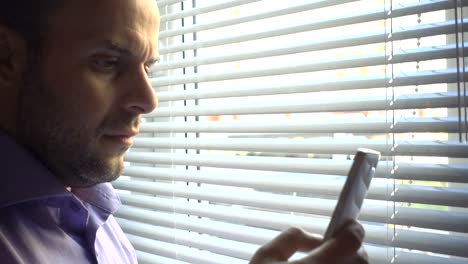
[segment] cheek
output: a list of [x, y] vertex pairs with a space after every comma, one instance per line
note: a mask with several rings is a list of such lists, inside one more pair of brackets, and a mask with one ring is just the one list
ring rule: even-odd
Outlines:
[[93, 127], [97, 125], [110, 113], [114, 98], [113, 89], [105, 82], [94, 77], [94, 75], [84, 70], [81, 71], [76, 69], [70, 73], [66, 73], [50, 81], [52, 91], [61, 103], [64, 108], [64, 111], [70, 113], [70, 115], [75, 115], [75, 121], [79, 120], [89, 126]]
[[71, 100], [76, 100], [78, 104], [79, 104], [83, 111], [88, 112], [92, 114], [101, 116], [109, 112], [114, 100], [113, 89], [106, 83], [88, 74], [83, 74], [81, 77], [76, 79], [73, 87], [69, 87], [74, 91], [75, 97]]
[[44, 59], [44, 65], [46, 81], [55, 97], [62, 101], [63, 107], [73, 109], [80, 113], [82, 117], [88, 118], [91, 121], [97, 122], [105, 117], [111, 110], [115, 96], [115, 89], [112, 89], [112, 81], [104, 78], [91, 71], [84, 59], [77, 56], [63, 56], [63, 54], [51, 52], [48, 57]]

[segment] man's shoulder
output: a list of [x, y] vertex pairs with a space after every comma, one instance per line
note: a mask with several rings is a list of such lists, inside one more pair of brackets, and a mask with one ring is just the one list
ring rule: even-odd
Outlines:
[[[4, 207], [0, 209], [0, 255], [1, 263], [50, 263], [51, 259], [55, 263], [70, 263], [70, 260], [82, 260], [82, 263], [91, 263], [92, 257], [86, 248], [81, 245], [73, 234], [72, 230], [66, 230], [63, 224], [63, 216], [60, 209], [53, 203], [61, 203], [60, 199], [41, 199], [16, 204]], [[62, 198], [66, 201], [69, 198]], [[91, 260], [87, 262], [86, 259]]]

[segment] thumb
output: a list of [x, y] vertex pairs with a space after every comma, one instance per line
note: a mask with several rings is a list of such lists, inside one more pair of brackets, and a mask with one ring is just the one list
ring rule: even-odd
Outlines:
[[269, 263], [283, 261], [287, 261], [295, 252], [300, 251], [309, 251], [317, 247], [321, 244], [321, 239], [319, 239], [306, 233], [302, 230], [298, 228], [290, 228], [283, 232], [271, 241], [260, 248], [254, 255], [250, 263], [252, 264], [263, 263]]
[[365, 232], [363, 228], [360, 224], [353, 220], [348, 222], [343, 228], [339, 230], [333, 238], [327, 241], [321, 246], [319, 251], [315, 252], [319, 260], [326, 261], [325, 263], [340, 263], [349, 258], [353, 256], [356, 256], [357, 252], [361, 246], [364, 238]]

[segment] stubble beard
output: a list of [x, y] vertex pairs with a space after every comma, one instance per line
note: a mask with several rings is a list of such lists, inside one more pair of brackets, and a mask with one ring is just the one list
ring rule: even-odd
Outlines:
[[80, 107], [63, 104], [61, 100], [52, 94], [39, 70], [39, 63], [30, 63], [31, 67], [25, 74], [24, 78], [25, 82], [21, 90], [18, 102], [18, 110], [17, 131], [20, 143], [33, 152], [66, 187], [88, 187], [99, 183], [112, 181], [118, 178], [123, 170], [123, 162], [119, 159], [108, 160], [98, 155], [96, 148], [100, 133], [100, 129], [92, 129], [86, 125], [86, 120], [73, 120], [80, 117]]

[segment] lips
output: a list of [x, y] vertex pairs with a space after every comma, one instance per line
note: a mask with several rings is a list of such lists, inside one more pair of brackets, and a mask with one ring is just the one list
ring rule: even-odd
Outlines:
[[108, 136], [125, 137], [133, 137], [137, 135], [138, 135], [138, 131], [131, 130], [131, 131], [114, 132], [107, 134]]
[[128, 131], [123, 131], [113, 132], [103, 135], [103, 138], [112, 142], [116, 144], [123, 145], [129, 147], [133, 145], [133, 137], [137, 135], [138, 135], [138, 131], [130, 130]]

